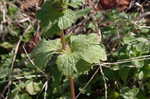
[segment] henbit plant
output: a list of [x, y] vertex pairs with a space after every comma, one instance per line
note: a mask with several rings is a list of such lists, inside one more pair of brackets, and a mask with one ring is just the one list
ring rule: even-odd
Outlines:
[[[33, 58], [35, 56], [33, 59], [36, 65], [41, 68], [46, 67], [48, 64], [50, 60], [51, 62], [52, 57], [57, 55], [55, 62], [57, 67], [50, 67], [53, 68], [57, 68], [61, 73], [63, 75], [68, 79], [70, 83], [71, 95], [72, 99], [76, 99], [75, 93], [74, 80], [76, 78], [80, 75], [85, 73], [89, 71], [92, 68], [93, 64], [97, 64], [101, 61], [105, 61], [107, 58], [106, 53], [104, 48], [100, 42], [101, 41], [97, 34], [92, 33], [87, 35], [79, 34], [81, 35], [65, 35], [65, 29], [69, 28], [72, 24], [76, 22], [77, 19], [85, 15], [86, 16], [90, 11], [90, 9], [84, 8], [86, 9], [78, 10], [72, 10], [68, 8], [68, 6], [75, 7], [75, 9], [78, 5], [82, 4], [83, 1], [72, 1], [70, 2], [66, 0], [57, 0], [49, 1], [50, 0], [46, 1], [42, 8], [38, 13], [38, 17], [41, 21], [41, 26], [43, 33], [44, 36], [46, 32], [46, 35], [51, 36], [57, 33], [60, 35], [60, 40], [59, 38], [55, 40], [47, 40], [43, 39], [37, 47], [33, 50], [32, 54]], [[52, 72], [56, 72], [58, 71], [54, 71]]]

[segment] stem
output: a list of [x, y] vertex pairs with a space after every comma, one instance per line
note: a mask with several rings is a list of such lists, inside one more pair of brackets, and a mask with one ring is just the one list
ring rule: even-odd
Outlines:
[[[69, 77], [69, 81], [71, 93], [71, 99], [76, 99], [75, 92], [74, 82], [74, 78], [73, 77]], [[61, 38], [62, 50], [65, 50], [66, 48], [65, 38], [64, 35], [64, 31], [62, 30], [61, 34]]]
[[62, 48], [64, 51], [66, 47], [65, 44], [66, 46], [65, 42], [64, 31], [61, 32], [61, 38]]
[[73, 77], [69, 77], [70, 86], [71, 94], [71, 99], [76, 99], [75, 92], [74, 81]]

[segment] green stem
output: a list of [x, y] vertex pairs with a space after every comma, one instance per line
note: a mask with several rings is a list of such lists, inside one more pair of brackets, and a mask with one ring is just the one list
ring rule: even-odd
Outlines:
[[74, 82], [74, 78], [73, 77], [69, 77], [70, 86], [71, 94], [71, 99], [76, 99], [75, 92]]
[[[74, 78], [73, 77], [69, 77], [69, 81], [71, 93], [71, 99], [76, 99], [75, 92], [74, 82]], [[65, 40], [64, 31], [62, 31], [61, 34], [61, 38], [62, 50], [65, 50], [66, 48], [66, 44]]]
[[65, 42], [64, 31], [61, 32], [61, 37], [62, 49], [65, 50], [66, 46]]

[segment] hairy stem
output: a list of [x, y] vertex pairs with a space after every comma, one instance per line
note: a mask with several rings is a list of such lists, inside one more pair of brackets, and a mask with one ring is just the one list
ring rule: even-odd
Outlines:
[[71, 99], [76, 99], [75, 92], [74, 82], [74, 78], [73, 77], [69, 77], [70, 86], [71, 94]]

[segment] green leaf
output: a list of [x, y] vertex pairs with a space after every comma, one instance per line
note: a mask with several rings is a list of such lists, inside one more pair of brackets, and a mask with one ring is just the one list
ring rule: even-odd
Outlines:
[[[97, 34], [91, 33], [93, 34], [85, 35], [74, 35], [70, 37], [70, 41], [72, 45], [73, 43], [77, 42], [78, 43], [79, 41], [79, 45], [82, 40], [85, 45], [98, 44], [100, 43], [100, 39], [98, 38]], [[82, 44], [82, 43], [81, 42], [81, 44]], [[74, 49], [74, 48], [73, 47], [73, 49]]]
[[92, 34], [88, 35], [81, 35], [71, 36], [69, 41], [71, 42], [69, 44], [70, 50], [65, 50], [65, 52], [58, 56], [56, 61], [58, 68], [64, 75], [69, 76], [79, 75], [83, 73], [88, 72], [90, 70], [93, 63], [99, 63], [101, 59], [102, 60], [106, 60], [106, 54], [105, 49], [101, 46], [99, 44], [99, 40], [96, 34]]
[[52, 56], [54, 53], [50, 52], [46, 52], [48, 53], [41, 53], [35, 56], [34, 61], [35, 65], [39, 67], [40, 69], [44, 69], [47, 65], [49, 61], [50, 61]]
[[85, 0], [70, 0], [69, 6], [71, 6], [75, 8], [77, 8], [83, 4]]
[[87, 62], [82, 59], [81, 59], [77, 62], [76, 66], [77, 70], [77, 73], [78, 75], [87, 73], [91, 68], [92, 64], [91, 64]]
[[137, 99], [136, 95], [139, 93], [139, 89], [137, 88], [133, 88], [131, 89], [127, 87], [125, 87], [121, 89], [121, 95], [123, 98], [124, 99]]
[[20, 98], [18, 99], [32, 99], [32, 97], [27, 94], [23, 93], [25, 94], [20, 95]]
[[13, 17], [16, 16], [14, 15], [18, 13], [17, 12], [19, 9], [14, 5], [9, 5], [8, 10], [8, 14]]
[[129, 74], [128, 74], [130, 70], [130, 68], [122, 68], [119, 70], [119, 74], [121, 78], [125, 83], [127, 79]]
[[[59, 35], [59, 32], [60, 32], [60, 28], [58, 27], [58, 22], [54, 22], [54, 23], [48, 25], [47, 28], [43, 29], [43, 34], [42, 35], [43, 37], [45, 37], [45, 38], [53, 38], [54, 36]], [[51, 25], [51, 26], [50, 25]], [[49, 27], [50, 26], [50, 27]]]
[[37, 13], [37, 18], [41, 21], [42, 33], [45, 33], [51, 35], [56, 33], [59, 31], [52, 31], [55, 33], [52, 33], [50, 32], [52, 28], [52, 27], [56, 26], [55, 28], [57, 28], [57, 26], [56, 24], [58, 20], [62, 15], [63, 17], [63, 11], [59, 10], [62, 9], [58, 7], [60, 7], [59, 4], [59, 3], [52, 1], [46, 1], [43, 5], [41, 9], [41, 11], [40, 9]]
[[40, 83], [38, 83], [31, 81], [29, 81], [25, 83], [27, 83], [27, 84], [25, 88], [27, 92], [31, 95], [36, 95], [39, 91], [40, 93], [41, 88]]
[[64, 11], [65, 15], [64, 13], [64, 17], [63, 15], [60, 19], [59, 17], [58, 25], [61, 30], [63, 30], [71, 26], [76, 20], [76, 16], [74, 12], [75, 11], [69, 10]]
[[120, 95], [117, 91], [113, 91], [111, 95], [111, 99], [118, 99]]
[[144, 72], [142, 71], [141, 70], [138, 74], [138, 79], [141, 80], [144, 78]]
[[58, 49], [62, 48], [61, 47], [61, 44], [60, 39], [55, 39], [57, 40], [53, 40], [45, 41], [47, 40], [42, 40], [38, 45], [33, 51], [31, 54], [33, 57], [33, 59], [36, 65], [41, 68], [44, 68], [47, 64], [53, 55], [54, 54], [56, 54]]
[[143, 67], [144, 78], [149, 78], [150, 76], [150, 64], [148, 64]]
[[[13, 54], [7, 54], [5, 55], [0, 55], [0, 79], [4, 79], [7, 77], [10, 71], [10, 66], [12, 63]], [[2, 81], [3, 80], [1, 80], [1, 81]]]
[[61, 48], [61, 43], [60, 39], [55, 39], [57, 40], [42, 40], [38, 45], [33, 51], [32, 54], [36, 55], [36, 54], [49, 52], [54, 51], [55, 51]]
[[95, 35], [97, 34], [92, 34], [88, 35], [84, 35], [72, 36], [70, 40], [71, 44], [70, 43], [71, 47], [71, 50], [79, 55], [82, 59], [91, 64], [94, 63], [99, 63], [100, 59], [101, 60], [105, 61], [107, 58], [105, 50], [102, 46], [99, 45], [99, 40], [97, 36]]
[[76, 52], [79, 53], [81, 55], [82, 59], [83, 59], [88, 62], [92, 64], [93, 63], [99, 63], [101, 59], [102, 60], [105, 61], [106, 59], [106, 54], [104, 48], [100, 47], [102, 46], [97, 45], [93, 45], [93, 46], [88, 47], [87, 50], [83, 50], [83, 52]]
[[77, 53], [69, 53], [67, 54], [63, 54], [59, 56], [58, 56], [57, 60], [57, 64], [58, 68], [64, 75], [69, 76], [74, 76], [82, 74], [88, 72], [91, 68], [92, 64], [91, 64], [88, 62], [79, 57], [79, 54]]
[[86, 9], [76, 11], [70, 10], [69, 9], [64, 11], [64, 16], [60, 17], [58, 23], [59, 28], [62, 30], [69, 28], [72, 24], [76, 22], [77, 19], [88, 14], [89, 13], [91, 9], [88, 8]]
[[18, 94], [20, 93], [16, 94], [13, 98], [12, 96], [11, 99], [32, 99], [32, 97], [25, 93], [23, 94]]
[[89, 8], [84, 8], [86, 9], [79, 10], [75, 12], [76, 16], [76, 17], [80, 18], [79, 17], [85, 16], [92, 10]]
[[57, 62], [58, 69], [64, 74], [62, 75], [68, 76], [72, 76], [77, 72], [76, 65], [79, 59], [78, 58], [74, 53], [65, 53], [63, 54], [58, 56], [57, 59], [56, 64]]
[[0, 67], [0, 79], [3, 79], [8, 76], [8, 74], [10, 70], [9, 69], [11, 68], [6, 68], [2, 67], [4, 68]]
[[86, 27], [93, 30], [93, 31], [96, 30], [96, 25], [95, 27], [94, 23], [90, 22], [89, 25], [88, 23]]
[[37, 13], [37, 18], [41, 20], [42, 24], [42, 26], [46, 26], [50, 23], [48, 22], [53, 22], [63, 15], [63, 12], [59, 10], [60, 9], [56, 6], [58, 5], [59, 5], [59, 4], [53, 1], [46, 1], [43, 5], [41, 9], [41, 11], [40, 9]]

